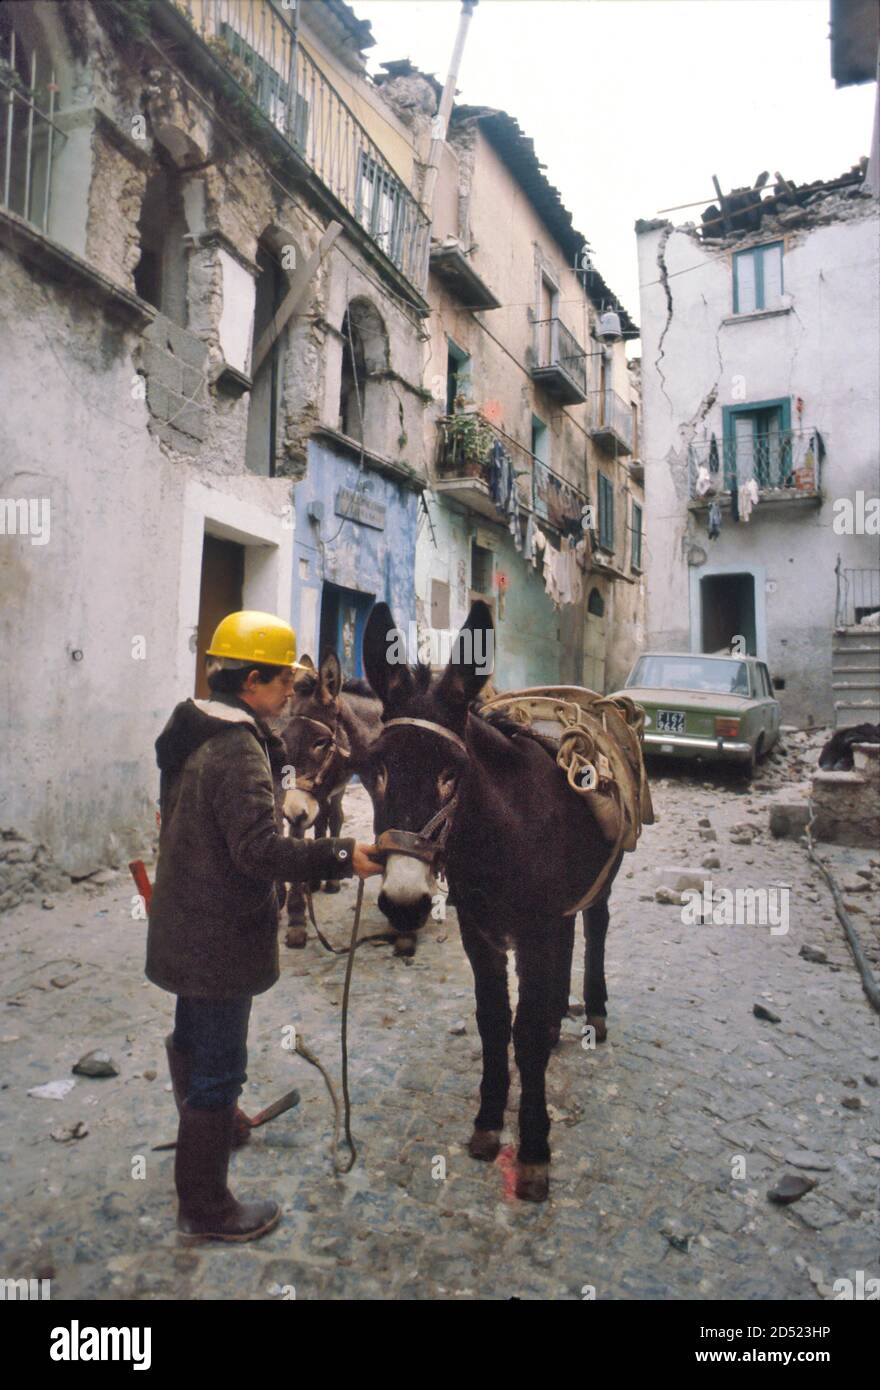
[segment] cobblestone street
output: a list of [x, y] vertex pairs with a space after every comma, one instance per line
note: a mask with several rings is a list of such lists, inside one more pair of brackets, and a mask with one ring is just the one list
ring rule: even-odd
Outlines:
[[[235, 1190], [273, 1193], [284, 1203], [283, 1223], [266, 1238], [247, 1247], [179, 1247], [174, 1226], [173, 1153], [151, 1153], [151, 1145], [175, 1138], [175, 1116], [163, 1046], [174, 1001], [143, 979], [145, 923], [131, 920], [132, 886], [125, 872], [57, 895], [50, 911], [33, 902], [9, 913], [2, 954], [2, 1273], [7, 1276], [52, 1278], [52, 1298], [267, 1299], [362, 1299], [581, 1299], [594, 1288], [597, 1299], [816, 1299], [831, 1296], [834, 1279], [877, 1276], [880, 1037], [824, 884], [797, 842], [771, 840], [767, 828], [770, 790], [745, 791], [702, 772], [654, 780], [658, 820], [625, 862], [614, 889], [608, 945], [609, 1041], [590, 1052], [581, 1046], [581, 1017], [568, 1019], [548, 1073], [553, 1149], [551, 1200], [541, 1207], [518, 1203], [506, 1193], [505, 1154], [491, 1167], [473, 1162], [465, 1152], [480, 1074], [471, 980], [453, 912], [425, 929], [415, 960], [394, 959], [387, 945], [362, 948], [355, 963], [351, 1011], [353, 1127], [361, 1156], [350, 1176], [334, 1180], [329, 1162], [332, 1110], [318, 1074], [281, 1047], [284, 1025], [293, 1024], [336, 1076], [344, 958], [327, 956], [313, 939], [301, 953], [282, 948], [282, 981], [253, 1005], [249, 1080], [241, 1103], [252, 1114], [294, 1084], [303, 1096], [298, 1108], [257, 1132], [232, 1164]], [[655, 901], [658, 871], [672, 864], [697, 868], [709, 850], [721, 863], [705, 872], [717, 887], [792, 885], [790, 930], [782, 935], [760, 926], [683, 925], [680, 905]], [[875, 939], [879, 860], [867, 851], [823, 849], [845, 877], [863, 869], [858, 923], [866, 945]], [[347, 940], [356, 891], [349, 882], [337, 896], [317, 895], [318, 920], [336, 942]], [[120, 1075], [103, 1080], [70, 1075], [76, 1059], [93, 1047], [110, 1051]], [[816, 1187], [792, 1206], [772, 1205], [766, 1193], [786, 1171], [813, 1179]], [[347, 796], [347, 832], [369, 837], [369, 804], [361, 788]], [[77, 1083], [61, 1101], [27, 1096], [28, 1089], [63, 1078]], [[367, 885], [363, 932], [382, 930], [375, 878]], [[66, 1142], [51, 1136], [79, 1124], [89, 1132]], [[508, 1124], [513, 1125], [518, 1094], [515, 1070]], [[775, 1023], [753, 1014], [757, 1003], [780, 1019]], [[580, 992], [581, 949], [571, 991]], [[804, 944], [827, 960], [803, 959]], [[734, 830], [751, 822], [755, 838]]]

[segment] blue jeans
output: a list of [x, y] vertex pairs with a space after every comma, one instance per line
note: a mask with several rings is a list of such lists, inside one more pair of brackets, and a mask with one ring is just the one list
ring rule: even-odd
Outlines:
[[186, 1102], [194, 1108], [214, 1109], [234, 1104], [247, 1077], [247, 1034], [252, 1001], [251, 996], [219, 1000], [178, 996], [176, 1006], [173, 1045], [191, 1060]]

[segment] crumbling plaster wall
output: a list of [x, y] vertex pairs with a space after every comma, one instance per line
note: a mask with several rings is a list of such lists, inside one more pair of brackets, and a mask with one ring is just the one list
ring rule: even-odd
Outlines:
[[[785, 720], [805, 725], [833, 719], [830, 667], [831, 630], [835, 614], [835, 559], [840, 553], [844, 567], [876, 567], [876, 543], [871, 537], [838, 535], [832, 530], [834, 499], [877, 491], [876, 385], [880, 371], [877, 334], [877, 203], [861, 196], [830, 198], [807, 217], [765, 221], [760, 233], [721, 245], [704, 245], [693, 229], [643, 223], [638, 239], [641, 295], [644, 452], [648, 533], [651, 541], [648, 595], [648, 645], [658, 648], [686, 649], [699, 644], [690, 596], [692, 573], [706, 565], [763, 572], [763, 593], [756, 598], [766, 609], [767, 657], [772, 674], [786, 680], [780, 695]], [[823, 501], [820, 507], [758, 508], [747, 525], [731, 523], [727, 512], [720, 539], [708, 541], [705, 514], [688, 512], [688, 444], [715, 436], [722, 445], [722, 406], [797, 397], [804, 401], [802, 424], [820, 429], [828, 452], [823, 465]], [[732, 316], [732, 250], [785, 237], [783, 312]], [[800, 423], [792, 399], [792, 426]]]

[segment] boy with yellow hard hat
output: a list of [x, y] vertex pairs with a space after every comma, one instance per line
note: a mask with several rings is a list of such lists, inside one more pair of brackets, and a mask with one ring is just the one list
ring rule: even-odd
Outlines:
[[348, 839], [295, 840], [281, 835], [273, 782], [287, 759], [283, 745], [264, 721], [281, 713], [291, 694], [297, 663], [295, 633], [288, 623], [271, 614], [245, 610], [228, 615], [218, 625], [207, 653], [208, 700], [189, 699], [177, 705], [156, 744], [160, 778], [160, 851], [148, 925], [146, 973], [151, 981], [177, 996], [174, 1031], [165, 1042], [180, 1119], [174, 1173], [179, 1202], [178, 1228], [187, 1237], [241, 1242], [263, 1235], [277, 1225], [281, 1210], [272, 1199], [239, 1204], [226, 1186], [229, 1160], [236, 1137], [236, 1102], [246, 1077], [247, 1033], [252, 997], [270, 988], [279, 977], [278, 944], [279, 900], [275, 885], [303, 879], [333, 879], [382, 872], [369, 847]]

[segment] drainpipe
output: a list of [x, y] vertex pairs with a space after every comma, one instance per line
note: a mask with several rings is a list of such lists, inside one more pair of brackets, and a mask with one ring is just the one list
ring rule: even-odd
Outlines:
[[448, 124], [453, 104], [456, 86], [469, 25], [478, 0], [463, 0], [458, 30], [448, 73], [444, 87], [438, 112], [432, 124], [432, 137], [422, 199], [423, 210], [431, 222], [434, 195], [438, 173], [442, 147], [445, 141]]

